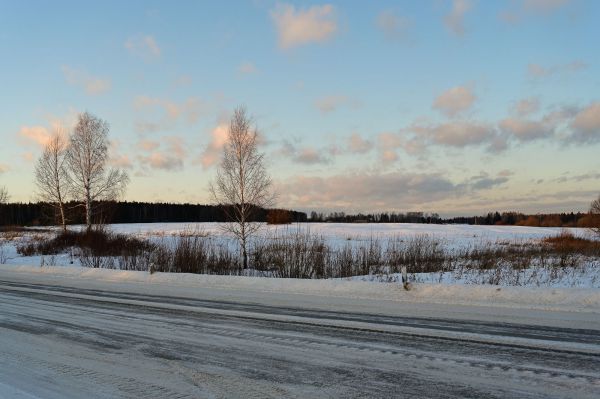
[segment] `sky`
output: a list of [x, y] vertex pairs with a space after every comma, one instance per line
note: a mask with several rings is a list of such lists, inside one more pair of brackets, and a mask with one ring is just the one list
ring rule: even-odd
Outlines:
[[6, 186], [13, 201], [36, 201], [33, 168], [44, 144], [58, 126], [72, 128], [79, 112], [88, 111], [110, 123], [110, 166], [126, 169], [131, 179], [125, 200], [210, 203], [208, 185], [215, 175], [232, 110], [243, 104], [254, 119], [279, 206], [305, 211], [386, 212], [424, 211], [449, 216], [513, 210], [527, 213], [585, 211], [600, 191], [600, 2], [593, 0], [462, 0], [287, 2], [266, 1], [97, 1], [0, 1], [0, 186]]

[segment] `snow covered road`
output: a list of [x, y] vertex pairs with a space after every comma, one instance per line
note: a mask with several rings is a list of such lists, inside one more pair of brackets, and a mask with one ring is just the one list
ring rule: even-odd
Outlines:
[[[434, 314], [431, 308], [428, 317], [395, 314], [383, 305], [380, 312], [353, 312], [284, 305], [275, 300], [272, 305], [218, 299], [182, 297], [133, 292], [54, 285], [10, 280], [0, 275], [0, 397], [80, 398], [136, 397], [155, 398], [376, 397], [433, 397], [593, 398], [600, 394], [600, 332], [594, 320], [567, 328], [549, 317], [545, 324], [540, 316], [531, 326], [507, 321], [472, 320]], [[597, 314], [579, 316], [595, 319]]]

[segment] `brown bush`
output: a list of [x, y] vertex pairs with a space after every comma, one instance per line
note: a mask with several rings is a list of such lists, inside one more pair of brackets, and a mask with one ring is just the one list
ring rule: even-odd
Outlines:
[[518, 222], [516, 225], [520, 226], [535, 227], [539, 227], [540, 225], [540, 217], [532, 215], [526, 219]]
[[18, 253], [24, 256], [41, 255], [55, 255], [64, 252], [73, 247], [80, 248], [82, 252], [90, 255], [106, 257], [107, 256], [118, 256], [129, 253], [150, 250], [152, 245], [129, 235], [116, 234], [100, 228], [96, 229], [81, 231], [70, 231], [62, 232], [50, 239], [31, 242], [17, 247]]
[[563, 225], [559, 215], [552, 215], [544, 217], [541, 223], [541, 227], [559, 227]]
[[567, 230], [563, 230], [559, 235], [545, 238], [543, 241], [552, 251], [558, 254], [579, 254], [589, 256], [600, 256], [600, 242], [582, 237], [577, 237]]
[[292, 215], [290, 211], [281, 209], [273, 209], [268, 212], [267, 217], [267, 224], [271, 225], [292, 224]]

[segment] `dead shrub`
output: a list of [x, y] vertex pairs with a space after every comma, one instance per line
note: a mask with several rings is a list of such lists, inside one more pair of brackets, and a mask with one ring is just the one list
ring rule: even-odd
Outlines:
[[130, 235], [122, 234], [116, 234], [102, 228], [96, 228], [91, 230], [79, 231], [68, 230], [60, 233], [50, 239], [44, 238], [39, 238], [17, 247], [17, 252], [23, 256], [42, 255], [55, 255], [66, 252], [72, 248], [80, 248], [84, 252], [89, 252], [90, 255], [103, 256], [119, 256], [119, 255], [148, 250], [151, 246], [148, 242], [140, 240]]
[[298, 231], [294, 234], [268, 238], [255, 244], [253, 250], [253, 267], [257, 270], [270, 273], [275, 276], [286, 278], [326, 278], [331, 276], [331, 269], [327, 267], [330, 250], [325, 244], [323, 237], [306, 232]]
[[268, 212], [267, 217], [267, 224], [272, 225], [278, 225], [291, 224], [293, 219], [290, 211], [282, 209], [273, 209]]
[[559, 255], [581, 255], [595, 257], [600, 256], [600, 241], [592, 240], [587, 238], [574, 236], [569, 230], [563, 230], [558, 235], [545, 238], [543, 242], [550, 251]]

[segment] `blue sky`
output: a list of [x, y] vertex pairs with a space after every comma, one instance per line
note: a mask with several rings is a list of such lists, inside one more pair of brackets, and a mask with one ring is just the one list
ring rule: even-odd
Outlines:
[[445, 215], [474, 214], [495, 210], [518, 210], [528, 212], [584, 210], [600, 190], [600, 54], [598, 50], [600, 2], [579, 0], [527, 0], [487, 1], [477, 0], [294, 2], [257, 0], [236, 2], [144, 1], [84, 3], [73, 1], [0, 1], [0, 136], [0, 185], [6, 186], [14, 201], [36, 200], [32, 169], [43, 144], [56, 125], [71, 126], [78, 112], [89, 111], [111, 123], [111, 165], [127, 169], [131, 176], [127, 200], [194, 202], [209, 203], [207, 186], [214, 173], [231, 109], [245, 104], [259, 128], [280, 206], [305, 210], [384, 211], [429, 211]]

